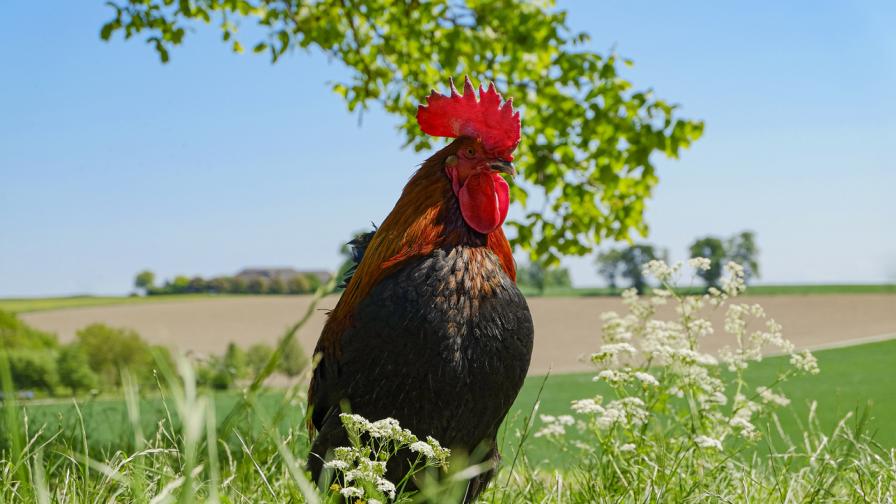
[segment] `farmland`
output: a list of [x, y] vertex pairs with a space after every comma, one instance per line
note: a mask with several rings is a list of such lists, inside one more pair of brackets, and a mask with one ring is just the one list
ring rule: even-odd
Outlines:
[[[95, 296], [83, 295], [35, 298], [0, 298], [0, 310], [17, 313], [87, 307], [142, 304], [147, 303], [218, 299], [229, 297], [253, 297], [251, 296], [196, 294], [179, 294], [175, 295], [129, 296]], [[783, 285], [759, 285], [750, 287], [746, 295], [804, 295], [827, 294], [839, 295], [848, 294], [896, 294], [896, 284], [797, 284]], [[609, 297], [618, 296], [621, 290], [602, 287], [583, 287], [561, 288], [548, 287], [542, 293], [528, 287], [520, 287], [528, 297]], [[698, 293], [699, 289], [684, 289], [683, 292]], [[281, 298], [292, 296], [275, 296]]]
[[[221, 353], [229, 342], [247, 345], [256, 342], [274, 343], [284, 330], [306, 310], [311, 300], [311, 296], [244, 296], [217, 298], [194, 298], [184, 302], [150, 302], [29, 312], [22, 315], [23, 320], [38, 328], [57, 333], [62, 341], [70, 340], [78, 329], [94, 322], [135, 329], [151, 343], [199, 353]], [[801, 348], [818, 348], [886, 338], [896, 333], [896, 296], [885, 294], [830, 294], [821, 296], [795, 295], [755, 295], [744, 298], [745, 302], [762, 304], [769, 315], [783, 325], [785, 335]], [[579, 358], [595, 351], [600, 341], [600, 314], [610, 311], [624, 312], [620, 298], [611, 297], [531, 297], [529, 302], [536, 328], [536, 340], [531, 372], [537, 374], [585, 371], [590, 368]], [[337, 298], [329, 297], [320, 302], [318, 309], [298, 336], [305, 350], [312, 350], [325, 318], [326, 310], [332, 308]], [[704, 348], [712, 352], [731, 342], [724, 334], [716, 334], [703, 341]], [[717, 325], [724, 314], [715, 312], [711, 317]], [[669, 318], [673, 314], [670, 309], [659, 315]]]

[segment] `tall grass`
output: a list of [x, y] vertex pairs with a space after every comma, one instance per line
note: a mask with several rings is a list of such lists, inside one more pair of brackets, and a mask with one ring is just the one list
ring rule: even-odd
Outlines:
[[[866, 430], [866, 417], [860, 410], [845, 416], [833, 430], [823, 428], [812, 408], [797, 439], [785, 433], [776, 418], [790, 409], [779, 396], [777, 408], [756, 399], [749, 416], [737, 412], [747, 404], [730, 391], [746, 391], [743, 373], [720, 373], [720, 364], [693, 361], [719, 382], [681, 380], [696, 371], [673, 361], [628, 359], [619, 340], [597, 350], [593, 357], [602, 380], [615, 380], [613, 397], [578, 401], [570, 417], [539, 418], [537, 399], [525, 420], [504, 431], [504, 462], [480, 501], [489, 503], [694, 502], [893, 502], [896, 491], [896, 451], [879, 446]], [[303, 466], [310, 442], [301, 422], [293, 421], [304, 415], [306, 400], [300, 387], [286, 390], [277, 408], [260, 406], [265, 375], [275, 368], [279, 352], [227, 412], [219, 416], [213, 393], [198, 388], [189, 362], [179, 359], [176, 370], [160, 365], [155, 391], [139, 390], [135, 380], [124, 374], [122, 397], [128, 413], [121, 427], [131, 438], [125, 446], [99, 448], [90, 440], [101, 435], [95, 423], [84, 420], [76, 401], [70, 429], [53, 428], [53, 422], [34, 422], [27, 408], [16, 402], [6, 358], [0, 351], [0, 383], [4, 391], [0, 441], [0, 502], [113, 502], [168, 503], [342, 502], [346, 494], [353, 502], [452, 502], [463, 496], [467, 480], [489, 467], [468, 467], [460, 459], [448, 459], [448, 468], [425, 457], [439, 455], [437, 442], [420, 440], [390, 421], [371, 422], [352, 416], [353, 444], [330, 469], [345, 475], [354, 468], [369, 471], [363, 484], [341, 479], [342, 484], [318, 489]], [[398, 445], [365, 442], [370, 429], [391, 433], [396, 442], [421, 454], [418, 478], [420, 493], [403, 492], [401, 481], [393, 488], [377, 479], [377, 463], [397, 452]], [[526, 459], [525, 448], [535, 434], [550, 440], [573, 461], [562, 469]], [[617, 329], [658, 328], [640, 304], [635, 318], [606, 317]], [[148, 423], [139, 398], [149, 392], [160, 395], [161, 415]], [[700, 390], [709, 383], [711, 391], [732, 395], [726, 405], [703, 401]], [[304, 323], [305, 318], [285, 333], [278, 348], [283, 349]], [[731, 359], [738, 365], [753, 354], [732, 352]], [[645, 399], [642, 412], [631, 409], [634, 397]], [[565, 435], [566, 429], [578, 429], [580, 436]], [[692, 312], [688, 323], [701, 328]], [[654, 375], [656, 385], [644, 376], [635, 372]]]

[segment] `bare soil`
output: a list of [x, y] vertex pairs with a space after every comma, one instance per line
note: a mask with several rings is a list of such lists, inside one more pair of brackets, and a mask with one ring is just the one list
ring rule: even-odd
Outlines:
[[[287, 327], [302, 316], [312, 299], [308, 296], [248, 297], [78, 308], [28, 313], [21, 315], [26, 322], [39, 328], [57, 333], [62, 341], [72, 340], [78, 329], [95, 322], [136, 329], [147, 341], [187, 351], [203, 353], [222, 353], [229, 341], [245, 346], [257, 342], [275, 343]], [[896, 295], [848, 294], [847, 295], [753, 296], [742, 298], [744, 302], [761, 304], [768, 314], [784, 326], [784, 335], [801, 348], [817, 348], [896, 336]], [[607, 311], [625, 312], [619, 298], [587, 297], [563, 298], [529, 298], [536, 331], [536, 342], [530, 373], [535, 374], [582, 371], [590, 368], [581, 358], [595, 351], [600, 343], [600, 314]], [[298, 335], [305, 349], [311, 352], [323, 325], [326, 311], [335, 305], [337, 297], [330, 297], [321, 302], [318, 310]], [[713, 317], [718, 333], [706, 339], [704, 349], [714, 351], [732, 342], [721, 330], [722, 313], [714, 313]]]

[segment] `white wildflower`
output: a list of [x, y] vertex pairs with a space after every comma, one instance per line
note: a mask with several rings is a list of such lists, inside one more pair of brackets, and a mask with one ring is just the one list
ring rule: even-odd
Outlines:
[[431, 436], [427, 436], [426, 440], [427, 442], [433, 450], [435, 459], [441, 463], [441, 464], [445, 464], [448, 457], [450, 456], [451, 450], [447, 448], [443, 448], [437, 440]]
[[396, 494], [396, 488], [394, 484], [390, 481], [384, 478], [378, 478], [376, 481], [377, 490], [389, 496], [390, 499], [394, 499]]
[[704, 337], [713, 334], [714, 330], [710, 321], [702, 318], [693, 318], [688, 321], [687, 325], [687, 329], [689, 333], [697, 337]]
[[541, 429], [535, 433], [534, 437], [557, 437], [565, 435], [566, 431], [564, 427], [558, 423], [554, 422], [546, 425]]
[[600, 352], [591, 355], [591, 361], [597, 364], [602, 363], [617, 363], [620, 355], [634, 356], [637, 352], [636, 348], [631, 344], [624, 342], [606, 344], [601, 346]]
[[574, 400], [571, 407], [576, 413], [585, 414], [602, 413], [605, 409], [594, 399], [584, 399], [580, 400]]
[[763, 400], [764, 402], [769, 403], [775, 404], [781, 406], [786, 406], [790, 404], [790, 400], [786, 397], [782, 395], [776, 393], [770, 389], [761, 385], [760, 387], [757, 387], [757, 392]]
[[646, 385], [658, 386], [659, 382], [654, 376], [648, 373], [639, 371], [634, 373], [634, 377]]
[[370, 426], [368, 430], [371, 437], [400, 442], [409, 442], [413, 436], [408, 430], [402, 429], [398, 421], [392, 418], [387, 418], [373, 422]]
[[689, 259], [688, 263], [690, 267], [696, 270], [707, 271], [711, 268], [711, 260], [707, 258], [703, 257], [696, 257]]
[[365, 474], [361, 470], [357, 469], [353, 469], [348, 471], [345, 471], [343, 476], [346, 482], [350, 482], [362, 479], [364, 479]]
[[349, 430], [361, 431], [365, 432], [370, 429], [371, 423], [365, 418], [360, 415], [343, 413], [344, 414], [340, 414], [340, 419], [344, 426]]
[[620, 354], [624, 353], [626, 354], [633, 355], [637, 353], [636, 348], [632, 345], [628, 343], [623, 342], [621, 343], [616, 343], [604, 345], [601, 347], [601, 351], [613, 354]]
[[596, 418], [596, 422], [599, 428], [605, 430], [610, 428], [617, 424], [631, 424], [637, 426], [643, 425], [646, 421], [649, 415], [642, 400], [636, 397], [624, 397], [624, 398], [610, 402], [606, 406], [603, 412]]
[[728, 262], [725, 267], [725, 269], [728, 275], [722, 282], [722, 289], [729, 297], [734, 297], [743, 292], [746, 288], [744, 277], [744, 268], [739, 264], [732, 262]]
[[661, 281], [666, 281], [672, 278], [676, 268], [668, 266], [664, 261], [659, 260], [652, 260], [645, 264], [642, 268], [644, 275], [653, 277]]
[[704, 398], [704, 403], [708, 404], [725, 405], [728, 401], [727, 397], [724, 393], [720, 391], [716, 391], [709, 395], [708, 397]]
[[349, 464], [343, 460], [331, 460], [325, 463], [323, 467], [336, 470], [343, 471], [349, 468]]
[[596, 420], [597, 425], [600, 429], [607, 430], [618, 423], [623, 423], [625, 420], [625, 413], [621, 409], [613, 407], [614, 408], [607, 408]]
[[759, 435], [759, 433], [754, 425], [748, 420], [742, 416], [736, 415], [729, 420], [729, 425], [739, 430], [740, 435], [747, 439], [756, 439]]
[[568, 415], [552, 416], [554, 415], [540, 415], [541, 420], [546, 424], [542, 429], [535, 433], [535, 437], [556, 437], [564, 435], [566, 432], [566, 427], [575, 424], [575, 420], [572, 416]]
[[619, 449], [620, 452], [630, 452], [635, 451], [636, 447], [633, 443], [627, 443], [620, 446]]
[[607, 369], [600, 372], [598, 374], [594, 379], [594, 381], [605, 381], [612, 385], [617, 385], [622, 384], [630, 380], [630, 376], [627, 372], [618, 370]]
[[633, 288], [630, 288], [623, 291], [622, 296], [623, 303], [630, 308], [638, 302], [639, 298], [637, 290]]
[[409, 447], [410, 451], [420, 454], [428, 458], [435, 458], [435, 453], [432, 447], [427, 443], [423, 441], [418, 441], [413, 443]]
[[345, 487], [340, 490], [340, 494], [345, 497], [350, 498], [354, 497], [355, 498], [359, 498], [364, 496], [364, 490], [360, 488], [354, 487], [348, 486], [350, 487]]
[[701, 448], [712, 448], [720, 450], [722, 449], [722, 445], [720, 441], [716, 439], [706, 436], [698, 436], [694, 438], [694, 442]]
[[803, 372], [810, 374], [819, 374], [819, 369], [817, 360], [813, 354], [807, 350], [801, 352], [792, 354], [790, 358], [790, 362], [794, 367]]

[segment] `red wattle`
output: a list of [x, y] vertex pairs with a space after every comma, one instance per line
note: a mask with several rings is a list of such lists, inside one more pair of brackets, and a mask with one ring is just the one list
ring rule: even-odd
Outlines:
[[509, 187], [505, 180], [496, 173], [483, 173], [468, 177], [463, 186], [457, 194], [459, 200], [461, 212], [468, 225], [480, 233], [488, 234], [500, 227], [506, 218], [509, 206]]

